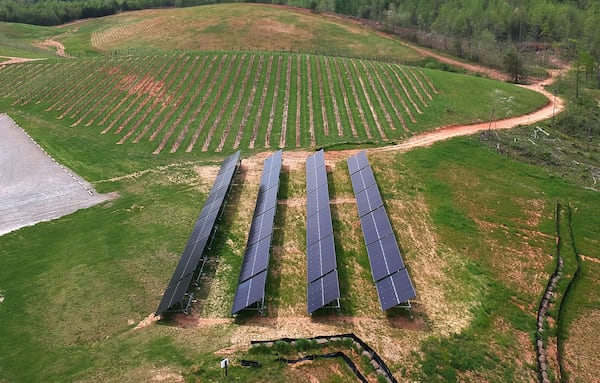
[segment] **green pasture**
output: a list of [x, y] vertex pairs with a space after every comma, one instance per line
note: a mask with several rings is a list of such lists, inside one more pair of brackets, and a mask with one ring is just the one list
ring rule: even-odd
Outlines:
[[[243, 322], [181, 331], [167, 322], [137, 330], [131, 329], [156, 307], [211, 182], [195, 174], [192, 162], [160, 167], [160, 161], [149, 162], [132, 156], [122, 167], [150, 170], [136, 177], [95, 183], [100, 192], [118, 191], [118, 199], [53, 221], [7, 234], [0, 239], [0, 278], [3, 301], [0, 305], [2, 359], [0, 377], [9, 381], [98, 381], [146, 380], [157, 371], [175, 371], [201, 379], [219, 376], [218, 357], [211, 353], [228, 346], [227, 333], [243, 327]], [[511, 338], [512, 331], [523, 332], [530, 340], [534, 330], [533, 313], [546, 280], [533, 278], [538, 272], [550, 273], [553, 260], [547, 257], [524, 268], [522, 281], [506, 278], [502, 264], [511, 266], [515, 252], [524, 243], [550, 253], [554, 247], [552, 214], [555, 200], [568, 201], [578, 208], [574, 216], [574, 229], [581, 248], [588, 249], [598, 236], [598, 195], [539, 172], [535, 167], [515, 162], [490, 151], [468, 137], [403, 154], [369, 155], [387, 207], [398, 201], [412, 203], [424, 197], [442, 251], [459, 254], [463, 261], [450, 261], [446, 272], [454, 285], [449, 301], [473, 300], [471, 324], [459, 334], [446, 337], [435, 336], [422, 342], [422, 357], [392, 366], [394, 371], [404, 371], [412, 377], [437, 380], [456, 377], [472, 369], [490, 380], [504, 381], [534, 376], [533, 365], [518, 366], [511, 356], [522, 348]], [[225, 284], [223, 300], [218, 308], [209, 305], [211, 297], [196, 303], [205, 316], [227, 318], [245, 239], [244, 206], [251, 206], [257, 186], [247, 182], [235, 188], [216, 242], [220, 261], [214, 267], [213, 280]], [[373, 290], [368, 305], [364, 293], [354, 289], [356, 284], [372, 284], [368, 267], [363, 274], [350, 271], [351, 264], [368, 264], [354, 221], [354, 206], [341, 204], [333, 212], [343, 294], [343, 315], [381, 316]], [[304, 304], [304, 285], [289, 283], [290, 279], [304, 280], [302, 269], [285, 272], [284, 254], [275, 250], [267, 286], [269, 315]], [[278, 211], [274, 247], [292, 244], [303, 251], [303, 208], [291, 206]], [[284, 171], [279, 199], [302, 198], [303, 169]], [[330, 175], [332, 198], [352, 197], [344, 161]], [[394, 225], [411, 273], [418, 276], [418, 256], [402, 227]], [[77, 157], [84, 163], [93, 162], [95, 153], [83, 151], [61, 159], [73, 166]], [[529, 223], [528, 200], [539, 206], [540, 222]], [[475, 222], [483, 220], [501, 228], [499, 232], [484, 230]], [[577, 289], [594, 289], [596, 281], [584, 278]], [[533, 230], [546, 234], [523, 241], [523, 234]], [[505, 252], [493, 251], [488, 244], [500, 242]], [[497, 320], [507, 326], [503, 332], [496, 332]], [[104, 168], [117, 160], [106, 156]], [[530, 291], [522, 286], [536, 280]], [[277, 366], [277, 374], [289, 374]], [[342, 330], [352, 330], [346, 325], [340, 324]], [[599, 257], [592, 249], [587, 255]]]

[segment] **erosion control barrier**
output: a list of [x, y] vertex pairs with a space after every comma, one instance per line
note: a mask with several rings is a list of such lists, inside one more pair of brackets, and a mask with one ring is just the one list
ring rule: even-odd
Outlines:
[[364, 376], [357, 368], [355, 364], [347, 355], [340, 351], [332, 353], [324, 354], [318, 354], [308, 355], [302, 358], [298, 359], [291, 359], [279, 358], [276, 360], [285, 362], [289, 364], [293, 364], [304, 361], [309, 360], [313, 360], [321, 358], [342, 358], [344, 361], [362, 383], [368, 383], [368, 380]]
[[[376, 352], [367, 344], [361, 339], [353, 333], [349, 333], [347, 334], [325, 336], [318, 336], [310, 338], [301, 338], [307, 340], [313, 340], [322, 343], [329, 341], [337, 341], [347, 339], [352, 339], [356, 347], [360, 350], [362, 350], [362, 354], [369, 357], [373, 366], [379, 375], [384, 376], [389, 383], [397, 383], [396, 379], [391, 372], [386, 364]], [[251, 345], [273, 345], [275, 342], [280, 341], [290, 343], [298, 341], [300, 338], [282, 338], [277, 340], [257, 341], [251, 341]], [[356, 376], [361, 379], [359, 375]]]
[[565, 303], [570, 296], [572, 289], [572, 287], [581, 275], [581, 267], [582, 261], [576, 246], [572, 224], [572, 214], [571, 205], [567, 204], [567, 215], [570, 238], [570, 243], [577, 262], [577, 267], [573, 275], [566, 288], [561, 301], [558, 314], [557, 323], [558, 330], [557, 341], [557, 356], [560, 372], [560, 378], [561, 382], [566, 383], [568, 380], [568, 375], [564, 365], [564, 340], [566, 336], [566, 328], [563, 329], [563, 320]]
[[560, 254], [561, 241], [560, 226], [561, 203], [557, 203], [556, 208], [555, 222], [556, 238], [556, 256], [557, 260], [555, 269], [548, 282], [539, 306], [537, 314], [536, 339], [536, 352], [538, 372], [539, 381], [542, 383], [550, 383], [548, 372], [547, 353], [546, 353], [543, 334], [544, 330], [544, 321], [548, 311], [550, 302], [555, 288], [558, 282], [563, 266], [563, 260]]

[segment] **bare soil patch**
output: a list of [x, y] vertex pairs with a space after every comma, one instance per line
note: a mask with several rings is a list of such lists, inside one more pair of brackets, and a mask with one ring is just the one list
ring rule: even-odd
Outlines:
[[570, 371], [573, 381], [590, 382], [599, 382], [597, 372], [600, 368], [600, 340], [597, 329], [600, 322], [600, 310], [584, 310], [577, 319], [573, 321], [569, 328], [569, 337], [565, 345], [565, 359], [567, 366], [567, 370]]
[[46, 41], [34, 43], [34, 45], [39, 47], [46, 48], [55, 49], [57, 55], [63, 57], [69, 57], [65, 52], [65, 46], [61, 43], [57, 41], [51, 39], [47, 39]]
[[44, 221], [49, 221], [108, 200], [115, 196], [98, 194], [91, 185], [52, 158], [5, 114], [0, 114], [0, 167], [2, 171], [0, 175], [0, 235]]

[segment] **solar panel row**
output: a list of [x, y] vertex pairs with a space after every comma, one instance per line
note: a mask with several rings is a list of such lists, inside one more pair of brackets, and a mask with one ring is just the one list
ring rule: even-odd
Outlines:
[[231, 314], [235, 314], [256, 304], [261, 311], [264, 304], [264, 296], [272, 235], [277, 202], [277, 195], [279, 187], [279, 179], [282, 163], [282, 151], [279, 150], [265, 160], [259, 187], [259, 192], [255, 208], [239, 278]]
[[206, 201], [193, 228], [192, 232], [156, 312], [156, 315], [160, 315], [179, 303], [184, 299], [195, 272], [199, 265], [201, 260], [205, 260], [204, 253], [206, 246], [209, 241], [218, 216], [230, 186], [232, 180], [239, 163], [240, 150], [224, 160]]
[[347, 161], [353, 188], [355, 195], [365, 243], [371, 267], [373, 279], [375, 281], [382, 310], [386, 310], [414, 298], [416, 294], [402, 258], [395, 236], [381, 197], [374, 175], [364, 151], [360, 151], [357, 155], [350, 157]]
[[308, 158], [306, 164], [306, 183], [307, 205], [306, 240], [307, 250], [307, 277], [308, 281], [307, 294], [307, 300], [308, 312], [312, 314], [315, 311], [330, 304], [331, 302], [339, 300], [340, 294], [330, 207], [327, 177], [323, 149]]

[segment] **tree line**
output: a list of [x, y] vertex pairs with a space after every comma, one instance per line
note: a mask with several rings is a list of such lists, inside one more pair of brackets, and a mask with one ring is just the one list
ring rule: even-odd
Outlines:
[[[414, 28], [452, 36], [467, 37], [486, 35], [498, 41], [542, 41], [549, 42], [590, 37], [595, 34], [600, 20], [600, 3], [596, 0], [330, 0], [248, 0], [245, 2], [257, 2], [296, 6], [310, 9], [319, 12], [332, 12], [380, 22], [388, 26]], [[208, 4], [233, 2], [230, 0], [3, 0], [0, 4], [0, 20], [40, 25], [55, 25], [83, 18], [99, 17], [129, 10], [164, 7], [181, 7]]]

